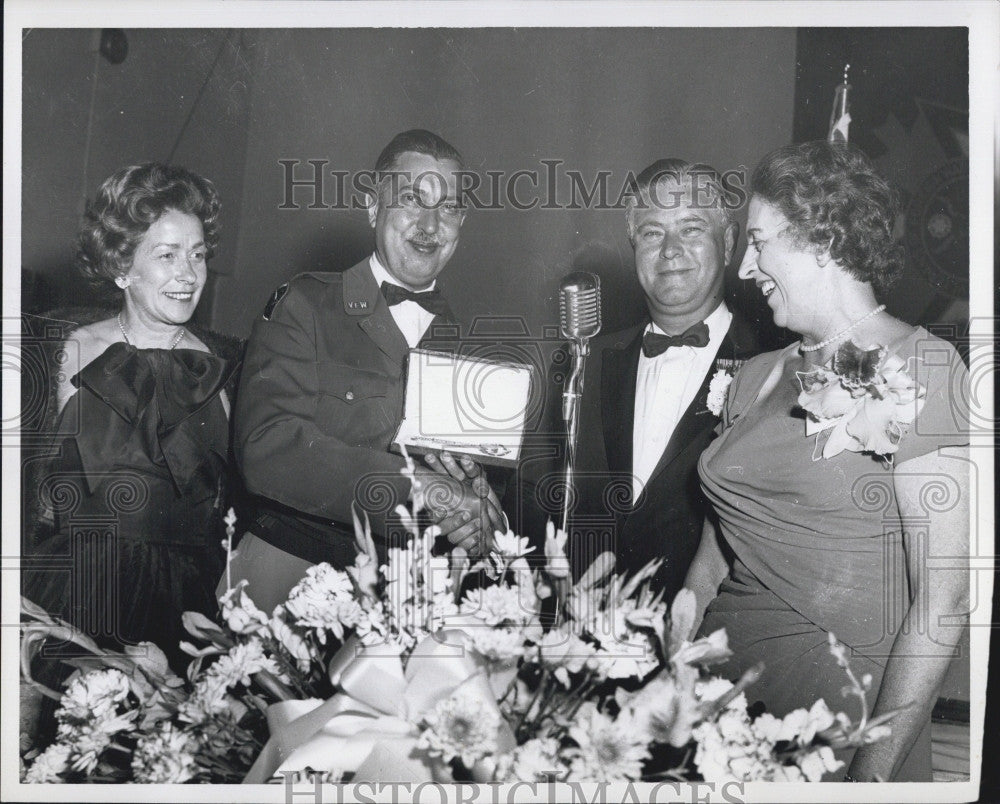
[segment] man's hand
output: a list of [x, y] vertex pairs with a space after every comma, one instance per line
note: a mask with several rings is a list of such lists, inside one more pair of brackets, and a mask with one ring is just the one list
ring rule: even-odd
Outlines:
[[485, 501], [492, 532], [498, 530], [505, 533], [509, 527], [496, 494], [490, 485], [481, 466], [464, 454], [457, 460], [447, 451], [442, 451], [439, 456], [433, 453], [425, 454], [425, 461], [431, 469], [440, 475], [447, 476], [471, 486], [476, 495]]
[[432, 520], [453, 545], [460, 545], [472, 556], [485, 556], [493, 547], [493, 532], [498, 529], [506, 531], [506, 522], [497, 499], [480, 467], [468, 458], [460, 466], [448, 452], [440, 456], [426, 455], [427, 463], [434, 469], [433, 473], [418, 467], [417, 476], [423, 486], [425, 506]]

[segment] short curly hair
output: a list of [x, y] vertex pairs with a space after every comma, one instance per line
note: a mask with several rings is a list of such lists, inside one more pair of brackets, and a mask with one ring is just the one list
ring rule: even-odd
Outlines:
[[897, 197], [886, 181], [877, 175], [869, 159], [854, 146], [824, 141], [814, 141], [781, 147], [765, 156], [755, 169], [751, 181], [751, 190], [755, 196], [780, 210], [791, 225], [789, 232], [803, 246], [828, 246], [832, 257], [855, 279], [871, 284], [876, 293], [884, 293], [902, 275], [905, 259], [904, 247], [892, 236], [899, 207]]
[[137, 246], [148, 229], [169, 209], [196, 216], [202, 223], [208, 257], [213, 254], [219, 239], [219, 215], [221, 206], [217, 191], [211, 181], [182, 167], [152, 162], [121, 168], [103, 182], [93, 200], [88, 202], [77, 240], [76, 260], [81, 273], [95, 284], [115, 291], [114, 280], [130, 270]]

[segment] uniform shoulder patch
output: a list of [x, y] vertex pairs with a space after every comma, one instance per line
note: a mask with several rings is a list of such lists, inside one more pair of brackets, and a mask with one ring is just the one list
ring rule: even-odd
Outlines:
[[263, 320], [270, 321], [272, 314], [277, 306], [288, 292], [289, 287], [288, 282], [280, 286], [274, 291], [263, 312]]

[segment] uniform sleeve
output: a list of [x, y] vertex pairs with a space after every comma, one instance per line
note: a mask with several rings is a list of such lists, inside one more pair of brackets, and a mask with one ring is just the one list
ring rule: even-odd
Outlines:
[[925, 388], [924, 402], [911, 425], [901, 439], [893, 461], [896, 465], [947, 446], [961, 446], [970, 444], [970, 391], [968, 370], [955, 348], [945, 341], [923, 332], [904, 353], [898, 353], [901, 358], [908, 361], [909, 374]]
[[352, 522], [351, 502], [355, 501], [371, 515], [373, 528], [383, 533], [385, 513], [408, 499], [410, 484], [398, 471], [405, 463], [400, 456], [346, 442], [317, 426], [319, 391], [317, 356], [316, 286], [309, 280], [293, 280], [284, 296], [256, 321], [248, 346], [240, 384], [235, 421], [235, 454], [249, 491], [308, 514], [345, 523]]

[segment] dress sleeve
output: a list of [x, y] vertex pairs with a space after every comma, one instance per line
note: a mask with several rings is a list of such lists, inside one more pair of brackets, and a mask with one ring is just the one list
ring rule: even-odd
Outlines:
[[893, 462], [898, 465], [910, 459], [936, 451], [941, 447], [966, 445], [970, 443], [970, 399], [969, 372], [954, 346], [920, 329], [916, 338], [907, 342], [907, 348], [896, 353], [908, 362], [911, 374], [925, 390], [924, 404], [906, 433], [902, 437]]

